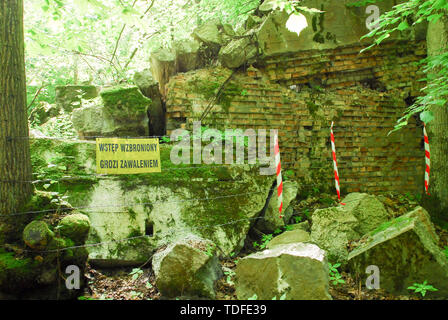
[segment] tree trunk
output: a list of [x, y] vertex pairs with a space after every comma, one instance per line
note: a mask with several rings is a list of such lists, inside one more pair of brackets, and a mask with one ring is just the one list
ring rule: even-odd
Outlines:
[[[430, 196], [427, 202], [428, 206], [434, 217], [441, 222], [448, 222], [448, 105], [443, 107], [435, 106], [430, 109], [434, 115], [434, 120], [427, 125], [430, 143], [431, 149]], [[445, 15], [435, 23], [433, 22], [429, 24], [427, 36], [428, 56], [435, 56], [447, 52], [448, 48], [448, 16], [445, 12]]]
[[28, 128], [26, 104], [26, 91], [24, 49], [23, 13], [23, 0], [0, 1], [0, 244], [13, 240], [21, 235], [23, 225], [30, 217], [20, 216], [12, 216], [8, 219], [7, 215], [20, 211], [32, 194], [32, 184], [22, 182], [31, 180], [32, 176], [28, 135]]

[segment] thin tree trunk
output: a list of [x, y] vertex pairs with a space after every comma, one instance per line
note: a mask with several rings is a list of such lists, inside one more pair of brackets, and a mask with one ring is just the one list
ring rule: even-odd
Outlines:
[[23, 0], [0, 1], [0, 182], [0, 244], [13, 240], [21, 234], [23, 226], [27, 218], [19, 216], [12, 216], [6, 219], [7, 215], [21, 210], [23, 206], [29, 199], [32, 193], [32, 184], [20, 182], [31, 180], [32, 176], [28, 135], [28, 128], [26, 104], [26, 87], [24, 53], [23, 8]]
[[[430, 109], [434, 115], [434, 120], [428, 124], [428, 132], [431, 148], [431, 161], [430, 190], [431, 196], [428, 202], [428, 206], [436, 218], [441, 220], [448, 221], [448, 105], [443, 107], [435, 106]], [[434, 56], [448, 51], [448, 16], [446, 13], [445, 16], [437, 21], [429, 24], [427, 36], [428, 56]]]

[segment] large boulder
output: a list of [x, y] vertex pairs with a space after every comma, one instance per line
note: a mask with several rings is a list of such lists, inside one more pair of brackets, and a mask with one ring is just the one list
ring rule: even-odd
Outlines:
[[275, 189], [270, 199], [264, 215], [264, 219], [259, 220], [256, 225], [257, 229], [267, 232], [272, 233], [277, 229], [286, 225], [289, 219], [291, 218], [292, 210], [288, 210], [291, 202], [296, 198], [298, 191], [299, 187], [297, 182], [288, 180], [283, 182], [283, 218], [279, 218], [278, 202], [278, 198], [277, 189]]
[[270, 300], [275, 297], [278, 299], [286, 293], [286, 300], [330, 300], [331, 297], [328, 291], [329, 285], [328, 264], [325, 256], [325, 252], [313, 244], [300, 243], [296, 244], [288, 244], [275, 246], [274, 248], [253, 254], [239, 260], [236, 270], [236, 292], [238, 299], [248, 299], [256, 294], [258, 299], [266, 300]]
[[328, 259], [332, 262], [346, 263], [348, 256], [348, 251], [347, 246], [349, 241], [358, 239], [361, 235], [354, 230], [358, 225], [358, 221], [354, 215], [347, 211], [342, 207], [331, 207], [333, 208], [317, 209], [312, 215], [311, 238], [311, 242], [316, 243], [318, 246], [327, 251]]
[[258, 44], [264, 56], [270, 56], [300, 51], [303, 50], [303, 46], [302, 46], [297, 33], [289, 31], [286, 27], [286, 22], [288, 21], [289, 15], [284, 11], [279, 11], [277, 10], [270, 13], [257, 30], [257, 36]]
[[164, 97], [166, 93], [165, 85], [169, 82], [170, 77], [177, 73], [176, 52], [172, 49], [159, 48], [151, 53], [150, 57], [151, 67], [150, 67], [152, 75], [155, 81], [159, 83], [160, 91]]
[[212, 242], [195, 237], [190, 236], [177, 241], [171, 244], [163, 250], [155, 254], [152, 261], [152, 265], [156, 279], [156, 286], [163, 296], [174, 298], [180, 296], [185, 296], [215, 298], [215, 291], [214, 287], [215, 283], [222, 275], [222, 271], [218, 259], [215, 254], [216, 248]]
[[42, 101], [37, 104], [30, 113], [29, 120], [33, 123], [41, 125], [47, 122], [50, 118], [55, 117], [59, 115], [61, 111], [61, 109], [56, 106], [57, 105], [47, 103], [47, 102]]
[[139, 88], [145, 97], [150, 98], [152, 102], [149, 107], [147, 111], [149, 120], [149, 129], [148, 136], [163, 136], [165, 133], [165, 115], [164, 106], [162, 100], [162, 96], [159, 90], [159, 86], [157, 82], [153, 79], [150, 69], [144, 69], [143, 71], [135, 73], [133, 78], [134, 82]]
[[369, 232], [373, 230], [381, 224], [389, 220], [389, 215], [383, 204], [373, 195], [371, 195], [364, 193], [351, 193], [344, 198], [342, 202], [345, 203], [344, 209], [350, 213], [357, 218], [359, 224], [355, 227], [355, 231], [362, 235]]
[[179, 72], [187, 72], [201, 67], [200, 43], [195, 40], [189, 40], [185, 41], [180, 41], [175, 43], [174, 46], [176, 54], [176, 58], [177, 70]]
[[55, 90], [55, 99], [57, 108], [66, 112], [70, 112], [74, 109], [82, 106], [82, 99], [87, 100], [93, 99], [98, 96], [98, 87], [91, 85], [67, 85], [65, 86], [57, 86]]
[[220, 29], [222, 26], [219, 21], [213, 19], [206, 22], [200, 26], [196, 28], [193, 32], [193, 37], [198, 40], [208, 45], [215, 46], [221, 46], [223, 42], [222, 35], [221, 37]]
[[150, 99], [143, 96], [137, 86], [125, 87], [119, 86], [105, 89], [100, 93], [101, 97], [88, 101], [83, 102], [83, 107], [73, 110], [71, 118], [75, 129], [81, 137], [96, 136], [144, 136], [148, 134], [148, 123], [147, 110], [151, 103]]
[[256, 44], [248, 37], [243, 37], [245, 38], [236, 39], [228, 43], [226, 46], [222, 47], [219, 53], [219, 60], [224, 67], [232, 69], [238, 68], [246, 63], [252, 63], [257, 55], [258, 51]]
[[90, 228], [90, 221], [87, 215], [81, 214], [70, 214], [62, 219], [59, 223], [57, 227], [58, 230], [63, 237], [66, 237], [74, 241], [75, 244], [79, 245], [85, 242], [88, 236]]
[[54, 234], [49, 228], [47, 224], [43, 221], [35, 220], [28, 224], [23, 231], [23, 239], [26, 245], [32, 249], [41, 250], [45, 249], [52, 240], [54, 236]]
[[366, 268], [370, 265], [378, 265], [380, 272], [380, 287], [393, 294], [409, 294], [410, 292], [407, 288], [415, 283], [421, 283], [425, 281], [439, 290], [427, 293], [427, 297], [448, 298], [448, 261], [438, 245], [439, 240], [427, 212], [423, 208], [419, 207], [413, 211], [381, 225], [375, 230], [365, 236], [359, 241], [360, 245], [349, 254], [349, 265], [351, 272], [361, 276], [365, 276]]

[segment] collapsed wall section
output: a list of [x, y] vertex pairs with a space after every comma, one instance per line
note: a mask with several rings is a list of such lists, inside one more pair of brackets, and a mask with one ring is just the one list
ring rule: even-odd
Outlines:
[[[334, 121], [341, 188], [343, 192], [380, 192], [396, 190], [415, 193], [420, 192], [423, 185], [424, 159], [422, 145], [422, 129], [414, 118], [405, 129], [388, 135], [405, 110], [407, 98], [417, 95], [421, 86], [416, 63], [424, 54], [424, 43], [388, 43], [385, 48], [358, 55], [360, 48], [356, 46], [325, 50], [320, 52], [308, 51], [269, 59], [262, 65], [232, 74], [231, 70], [221, 68], [203, 69], [173, 76], [167, 86], [167, 131], [169, 135], [176, 128], [190, 128], [193, 121], [199, 120], [207, 109], [212, 109], [203, 120], [202, 125], [218, 129], [231, 128], [248, 129], [278, 129], [284, 172], [292, 170], [304, 185], [321, 190], [334, 188], [334, 180], [330, 142], [330, 123]], [[220, 91], [221, 95], [214, 103], [210, 103]], [[226, 82], [225, 88], [220, 87]]]

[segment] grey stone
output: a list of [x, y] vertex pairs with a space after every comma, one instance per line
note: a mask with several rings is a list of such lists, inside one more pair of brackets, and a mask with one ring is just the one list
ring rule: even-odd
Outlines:
[[[354, 2], [351, 0], [329, 1], [313, 0], [304, 0], [300, 2], [301, 6], [318, 9], [325, 12], [312, 14], [304, 12], [308, 26], [298, 35], [289, 31], [285, 26], [289, 17], [287, 13], [278, 9], [272, 11], [275, 0], [267, 0], [258, 8], [268, 17], [263, 23], [258, 34], [260, 46], [266, 56], [304, 50], [319, 50], [339, 47], [347, 45], [360, 44], [363, 42], [367, 44], [370, 40], [366, 39], [361, 41], [360, 38], [369, 32], [369, 30], [366, 25], [366, 20], [369, 15], [365, 11], [367, 6], [354, 7], [349, 5]], [[415, 29], [410, 32], [394, 32], [389, 39], [418, 39], [422, 37], [426, 28], [423, 24], [419, 24]], [[381, 13], [388, 11], [396, 4], [394, 0], [387, 0], [376, 3]]]
[[148, 122], [147, 109], [151, 104], [151, 100], [142, 95], [137, 86], [129, 87], [114, 87], [101, 90], [101, 97], [86, 101], [83, 100], [83, 106], [73, 110], [71, 118], [74, 127], [81, 138], [92, 136], [148, 136]]
[[151, 103], [147, 111], [149, 122], [148, 124], [149, 128], [148, 136], [163, 136], [165, 133], [165, 113], [161, 94], [159, 90], [159, 85], [153, 78], [150, 69], [145, 69], [140, 72], [136, 72], [133, 79], [135, 84], [137, 85], [144, 96], [151, 99]]
[[389, 215], [383, 204], [373, 195], [369, 195], [365, 193], [351, 193], [345, 197], [341, 202], [345, 203], [344, 209], [351, 213], [351, 214], [357, 218], [358, 222], [358, 226], [355, 227], [355, 231], [362, 235], [369, 232], [373, 230], [381, 224], [385, 222], [389, 219]]
[[378, 265], [380, 272], [380, 288], [394, 294], [408, 294], [412, 293], [407, 288], [415, 283], [422, 283], [426, 280], [431, 285], [439, 290], [434, 292], [428, 291], [426, 297], [431, 298], [448, 298], [448, 261], [437, 244], [439, 239], [435, 232], [428, 213], [422, 208], [418, 207], [414, 211], [383, 224], [360, 240], [360, 245], [350, 252], [348, 259], [351, 272], [356, 275], [366, 276], [365, 270], [368, 265]]
[[221, 26], [219, 22], [214, 20], [210, 20], [205, 23], [197, 28], [193, 31], [193, 37], [197, 39], [199, 41], [203, 42], [208, 45], [215, 45], [219, 46], [222, 45], [222, 38], [219, 31], [219, 27]]
[[176, 42], [174, 46], [176, 54], [176, 66], [177, 72], [187, 72], [201, 67], [200, 47], [200, 43], [195, 40], [186, 40], [188, 41]]
[[247, 37], [242, 38], [234, 40], [228, 43], [226, 46], [222, 47], [219, 53], [219, 60], [223, 66], [231, 69], [238, 68], [245, 63], [250, 63], [256, 57], [257, 53], [257, 48], [255, 44]]
[[[278, 204], [278, 200], [277, 189], [275, 188], [265, 212], [264, 219], [260, 219], [260, 220], [256, 225], [257, 229], [267, 232], [273, 232], [277, 229], [286, 225], [286, 222], [289, 220], [290, 216], [286, 216], [287, 211], [291, 201], [295, 199], [297, 195], [298, 191], [298, 183], [294, 181], [283, 181], [283, 210], [284, 216], [282, 219], [279, 217]], [[292, 214], [292, 212], [289, 213]]]
[[317, 209], [312, 215], [311, 238], [311, 242], [316, 243], [318, 246], [327, 251], [329, 261], [334, 263], [336, 262], [343, 263], [347, 262], [348, 254], [347, 246], [349, 241], [358, 239], [361, 235], [354, 230], [358, 225], [358, 220], [350, 213], [341, 207], [331, 207], [333, 208]]
[[173, 243], [163, 250], [156, 253], [153, 258], [152, 265], [156, 278], [156, 286], [163, 296], [170, 297], [185, 296], [215, 298], [215, 291], [214, 287], [215, 283], [222, 275], [222, 271], [215, 253], [216, 248], [212, 242], [192, 236], [188, 236]]
[[274, 248], [253, 254], [239, 260], [236, 270], [236, 292], [238, 299], [246, 300], [256, 294], [258, 299], [263, 300], [270, 300], [275, 297], [278, 299], [286, 293], [286, 300], [328, 300], [332, 299], [328, 291], [329, 285], [328, 264], [325, 255], [325, 251], [313, 244], [300, 243], [275, 246]]
[[71, 112], [74, 108], [78, 108], [82, 106], [81, 99], [88, 100], [92, 99], [98, 96], [99, 91], [97, 87], [92, 85], [68, 85], [66, 86], [57, 86], [55, 90], [55, 98], [56, 104], [59, 110], [63, 110], [67, 112]]
[[286, 231], [283, 233], [275, 237], [267, 244], [267, 248], [269, 249], [274, 247], [278, 245], [295, 243], [306, 242], [310, 240], [310, 235], [309, 233], [305, 231], [300, 229], [295, 229], [297, 230]]

